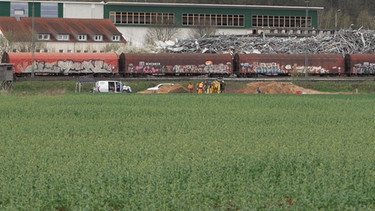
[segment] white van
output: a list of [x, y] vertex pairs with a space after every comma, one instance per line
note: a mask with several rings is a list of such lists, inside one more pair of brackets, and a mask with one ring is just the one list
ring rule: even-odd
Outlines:
[[110, 92], [121, 93], [123, 90], [123, 83], [120, 81], [97, 81], [93, 90], [95, 92]]

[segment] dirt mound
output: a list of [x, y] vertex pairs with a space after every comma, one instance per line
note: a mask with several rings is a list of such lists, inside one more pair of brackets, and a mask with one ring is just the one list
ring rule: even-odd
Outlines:
[[[352, 94], [350, 93], [328, 92], [323, 92], [304, 88], [296, 85], [290, 82], [251, 82], [240, 88], [231, 88], [227, 85], [225, 93], [230, 93], [253, 94], [258, 94], [258, 86], [262, 94]], [[166, 85], [162, 86], [159, 90], [154, 91], [148, 90], [140, 91], [137, 93], [144, 93], [148, 94], [157, 93], [188, 93], [189, 91], [187, 88], [179, 84], [175, 84], [173, 85]]]
[[237, 93], [254, 94], [258, 93], [258, 86], [262, 94], [327, 94], [326, 92], [322, 92], [314, 90], [304, 88], [293, 84], [294, 83], [288, 82], [253, 82], [249, 83], [245, 86], [237, 91]]
[[188, 93], [189, 91], [188, 89], [183, 86], [179, 84], [176, 84], [172, 85], [165, 85], [159, 88], [161, 89], [157, 90], [146, 90], [138, 92], [139, 93], [144, 93], [148, 94], [155, 93]]
[[183, 86], [179, 84], [176, 84], [172, 86], [164, 86], [159, 89], [159, 92], [164, 93], [185, 93], [189, 92], [189, 90]]

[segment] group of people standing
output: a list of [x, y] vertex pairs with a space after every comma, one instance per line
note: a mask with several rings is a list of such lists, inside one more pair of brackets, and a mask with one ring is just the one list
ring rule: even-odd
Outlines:
[[194, 86], [190, 81], [189, 85], [188, 83], [188, 88], [190, 93], [194, 93], [194, 88], [195, 86], [196, 92], [196, 93], [200, 94], [205, 93], [209, 94], [210, 93], [224, 93], [225, 91], [225, 84], [224, 80], [219, 80], [209, 81], [205, 80], [207, 81], [201, 81]]

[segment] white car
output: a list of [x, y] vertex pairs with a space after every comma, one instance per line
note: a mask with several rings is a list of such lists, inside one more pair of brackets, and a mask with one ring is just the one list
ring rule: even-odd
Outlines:
[[122, 91], [121, 88], [123, 85], [124, 84], [120, 81], [98, 81], [95, 83], [95, 87], [93, 88], [93, 92], [113, 92], [120, 93]]
[[148, 88], [147, 90], [151, 90], [154, 91], [158, 90], [163, 86], [172, 86], [175, 84], [171, 83], [163, 83], [159, 84], [156, 86]]

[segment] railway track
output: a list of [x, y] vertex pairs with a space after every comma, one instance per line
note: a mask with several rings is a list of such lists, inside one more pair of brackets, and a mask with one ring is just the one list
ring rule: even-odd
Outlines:
[[[375, 81], [375, 76], [363, 77], [348, 77], [343, 77], [268, 77], [246, 78], [228, 77], [222, 78], [226, 81], [249, 81], [247, 82], [256, 81], [339, 81], [352, 81], [356, 82], [363, 81]], [[183, 81], [214, 80], [217, 78], [209, 77], [93, 77], [96, 81], [103, 80], [110, 80], [131, 81]], [[15, 77], [15, 81], [76, 81], [85, 76], [36, 76], [34, 77]]]

